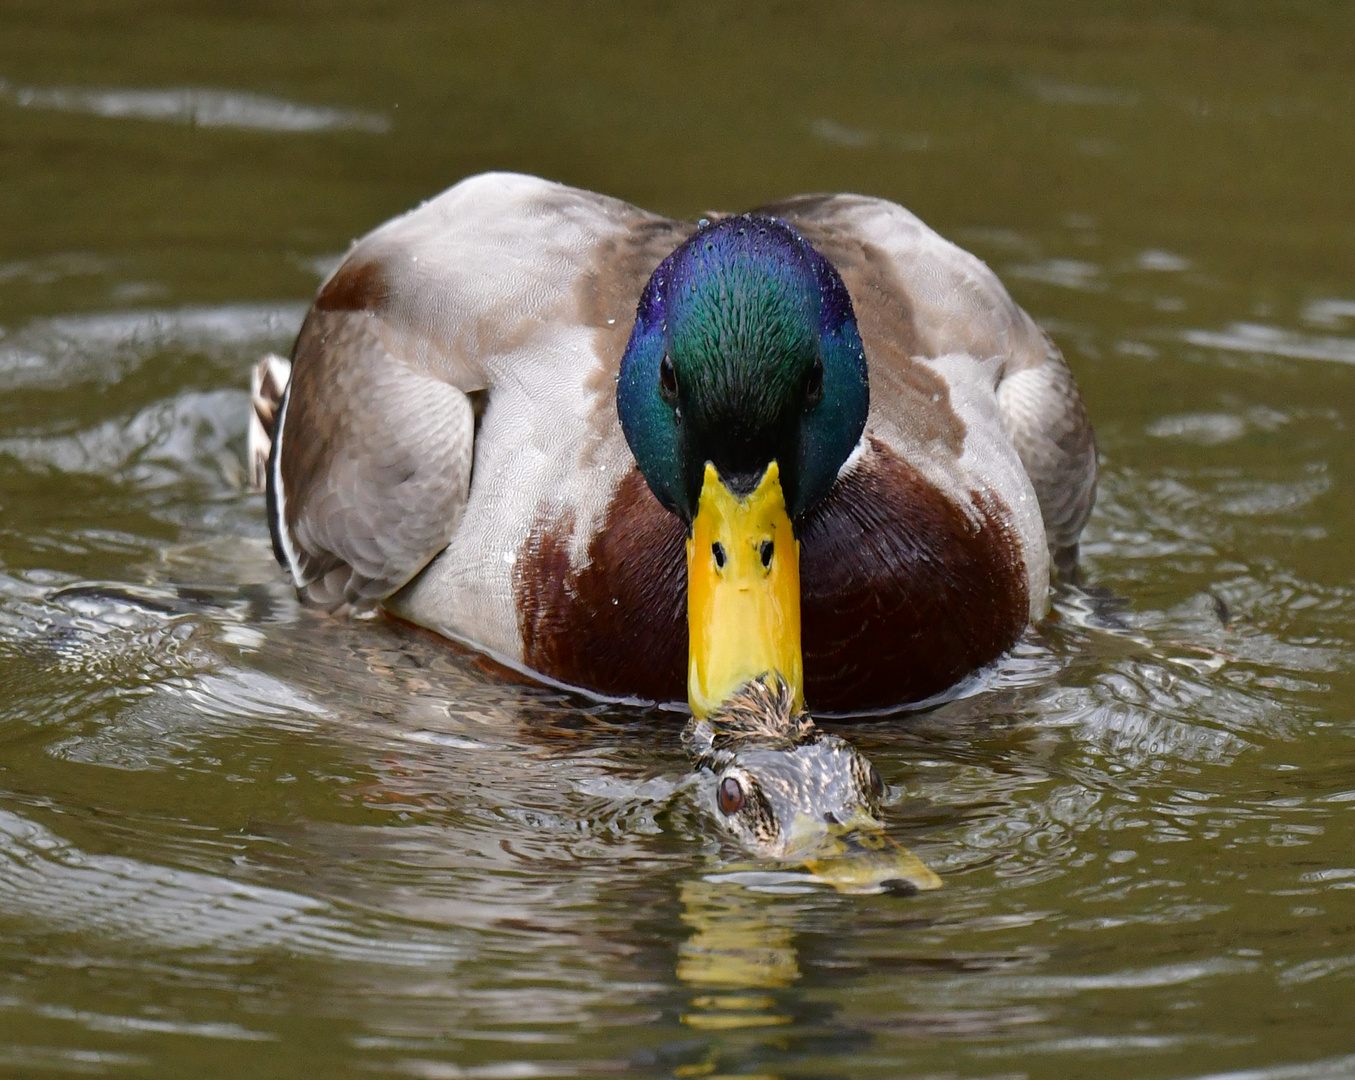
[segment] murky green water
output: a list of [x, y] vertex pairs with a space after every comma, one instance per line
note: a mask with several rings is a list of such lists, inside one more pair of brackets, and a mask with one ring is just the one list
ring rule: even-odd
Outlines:
[[[1079, 4], [750, 7], [595, 5], [172, 5], [9, 3], [0, 8], [0, 725], [0, 1072], [166, 1076], [666, 1076], [1243, 1077], [1262, 1080], [1355, 1076], [1355, 601], [1347, 540], [1355, 523], [1355, 86], [1348, 5], [1203, 4], [1187, 19], [1128, 2], [1093, 17]], [[743, 859], [699, 809], [673, 715], [606, 710], [498, 680], [430, 638], [374, 621], [347, 623], [299, 611], [270, 556], [261, 499], [241, 489], [247, 367], [263, 348], [286, 349], [320, 276], [351, 238], [467, 174], [490, 166], [526, 169], [678, 214], [749, 206], [800, 190], [853, 189], [895, 198], [986, 259], [1063, 346], [1084, 388], [1104, 454], [1104, 487], [1084, 550], [1091, 600], [1071, 594], [973, 694], [919, 718], [841, 725], [890, 783], [889, 830], [944, 876], [945, 889], [913, 898], [842, 895]]]

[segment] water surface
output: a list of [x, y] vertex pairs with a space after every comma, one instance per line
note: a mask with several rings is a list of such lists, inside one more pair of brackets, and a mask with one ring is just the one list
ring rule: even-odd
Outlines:
[[[1317, 1078], [1355, 1076], [1355, 692], [1349, 532], [1355, 523], [1355, 187], [1351, 11], [1340, 5], [1196, 5], [1189, 17], [1126, 2], [1088, 16], [1080, 6], [1025, 1], [1006, 5], [842, 3], [827, 17], [793, 6], [666, 5], [389, 4], [233, 6], [9, 3], [0, 8], [0, 908], [0, 1069], [15, 1075], [830, 1076]], [[607, 708], [503, 679], [431, 637], [378, 620], [340, 621], [299, 609], [270, 555], [261, 498], [242, 489], [247, 369], [261, 350], [287, 349], [317, 283], [354, 237], [472, 171], [521, 168], [681, 215], [750, 206], [798, 191], [848, 189], [895, 198], [988, 261], [1070, 357], [1097, 426], [1105, 478], [1084, 548], [1085, 583], [961, 698], [919, 716], [833, 725], [871, 757], [889, 785], [888, 829], [946, 879], [942, 891], [910, 898], [842, 895], [733, 850], [704, 812], [671, 713]]]

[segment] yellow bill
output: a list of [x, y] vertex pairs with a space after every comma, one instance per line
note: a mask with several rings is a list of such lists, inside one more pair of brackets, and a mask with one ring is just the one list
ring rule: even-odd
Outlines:
[[697, 511], [688, 543], [689, 703], [695, 717], [705, 717], [747, 682], [776, 673], [793, 689], [796, 709], [803, 702], [803, 666], [801, 646], [799, 551], [785, 503], [777, 463], [772, 461], [754, 493], [742, 499], [729, 492], [712, 463], [707, 463]]
[[807, 823], [805, 848], [800, 854], [807, 869], [818, 879], [845, 893], [867, 893], [883, 891], [904, 894], [940, 889], [943, 883], [939, 876], [910, 851], [900, 845], [885, 833], [878, 822], [866, 815], [861, 815], [859, 819], [836, 826], [825, 827], [822, 822]]

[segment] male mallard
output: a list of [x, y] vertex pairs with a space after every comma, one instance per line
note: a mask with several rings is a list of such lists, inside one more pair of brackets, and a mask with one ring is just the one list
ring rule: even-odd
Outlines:
[[265, 360], [256, 373], [255, 453], [264, 459], [274, 549], [305, 601], [331, 608], [369, 603], [546, 678], [609, 696], [687, 700], [702, 716], [755, 677], [776, 671], [818, 710], [871, 710], [932, 696], [1005, 651], [1047, 607], [1051, 557], [1070, 564], [1096, 489], [1096, 454], [1082, 402], [1063, 357], [984, 265], [890, 202], [853, 195], [795, 197], [747, 214], [684, 224], [616, 200], [523, 175], [473, 176], [361, 239], [321, 288], [300, 332], [292, 362]]

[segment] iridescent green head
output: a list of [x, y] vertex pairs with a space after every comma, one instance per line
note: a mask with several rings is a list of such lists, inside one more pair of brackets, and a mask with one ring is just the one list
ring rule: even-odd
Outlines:
[[622, 364], [618, 389], [618, 409], [623, 431], [649, 486], [662, 503], [690, 523], [696, 515], [706, 462], [711, 462], [728, 488], [740, 497], [755, 490], [773, 460], [778, 463], [787, 509], [796, 523], [828, 492], [841, 466], [861, 436], [869, 402], [867, 367], [850, 299], [838, 272], [785, 221], [757, 215], [742, 215], [704, 225], [656, 268], [645, 289]]

